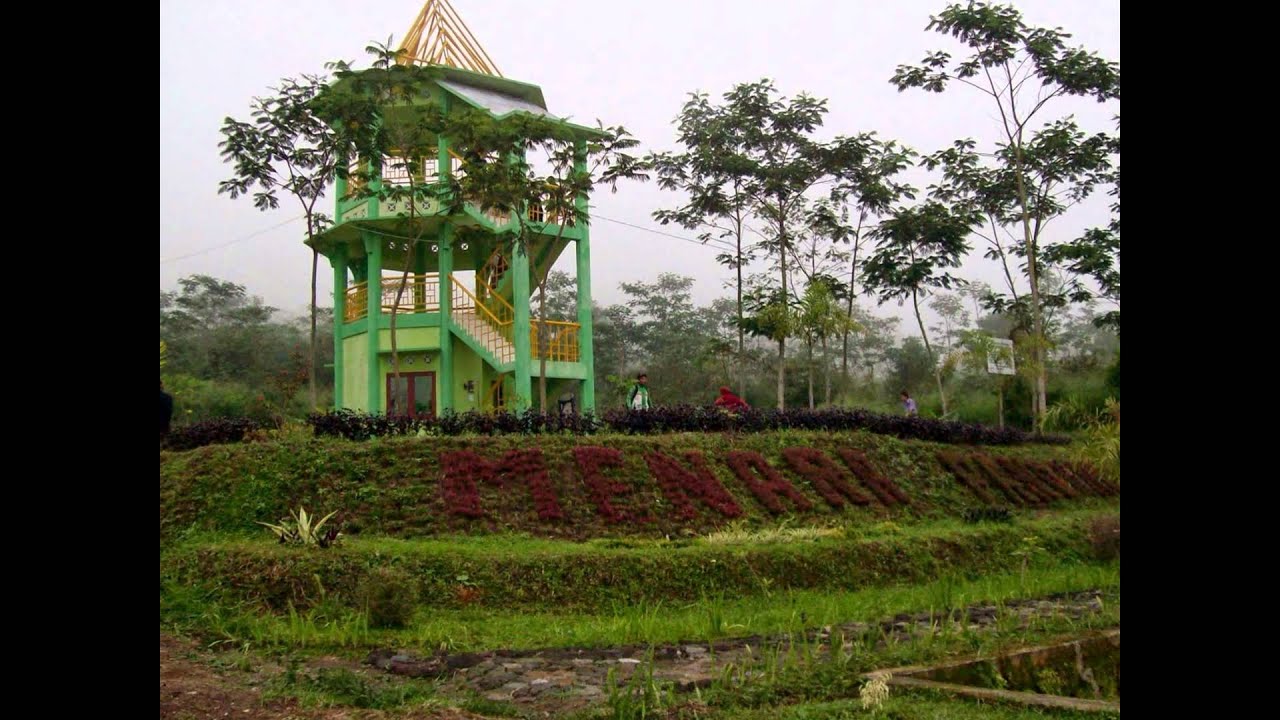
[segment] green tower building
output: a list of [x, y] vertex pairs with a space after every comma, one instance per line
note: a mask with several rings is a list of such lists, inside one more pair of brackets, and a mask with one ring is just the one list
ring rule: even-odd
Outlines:
[[[520, 253], [500, 235], [516, 219], [483, 213], [471, 205], [453, 213], [436, 201], [414, 209], [420, 224], [416, 242], [408, 242], [395, 230], [403, 224], [407, 209], [377, 197], [349, 199], [346, 181], [339, 180], [333, 226], [314, 241], [333, 269], [335, 406], [339, 408], [422, 417], [449, 411], [512, 409], [531, 406], [544, 353], [549, 399], [573, 394], [577, 410], [594, 410], [589, 231], [587, 223], [547, 216], [539, 206], [523, 209], [535, 234]], [[540, 87], [503, 78], [446, 0], [428, 0], [400, 47], [401, 61], [430, 64], [439, 71], [427, 94], [445, 114], [463, 106], [483, 110], [499, 121], [520, 112], [550, 117]], [[530, 312], [532, 291], [566, 249], [576, 253], [577, 317], [538, 321]], [[445, 174], [459, 172], [460, 164], [447, 136], [439, 136], [437, 156], [415, 169], [417, 182], [444, 182]], [[371, 183], [407, 183], [407, 171], [391, 157], [354, 159], [364, 167], [384, 168]], [[565, 122], [581, 150], [594, 131]], [[392, 372], [391, 317], [394, 311], [399, 381]], [[407, 267], [410, 276], [402, 293], [400, 288]]]

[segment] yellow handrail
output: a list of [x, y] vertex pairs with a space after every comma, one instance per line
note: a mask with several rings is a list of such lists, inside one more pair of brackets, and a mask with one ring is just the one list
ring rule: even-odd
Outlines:
[[468, 323], [462, 316], [462, 312], [455, 312], [454, 317], [464, 328], [469, 335], [492, 353], [499, 364], [514, 362], [514, 345], [512, 331], [514, 323], [514, 309], [508, 304], [499, 305], [496, 312], [488, 306], [480, 302], [472, 292], [455, 275], [451, 277], [453, 307], [455, 311], [470, 311], [475, 319], [475, 324]]
[[[499, 363], [513, 361], [514, 306], [485, 282], [477, 279], [477, 285], [488, 298], [484, 303], [455, 275], [450, 275], [453, 310], [472, 310], [486, 327], [476, 329], [482, 337], [475, 338], [485, 344], [491, 335], [506, 341], [505, 348], [498, 344]], [[440, 281], [437, 273], [410, 275], [399, 305], [395, 308], [395, 295], [399, 290], [401, 278], [388, 277], [380, 278], [381, 308], [383, 312], [419, 313], [439, 310]], [[580, 323], [552, 320], [544, 321], [530, 320], [530, 345], [532, 358], [543, 358], [542, 339], [546, 341], [545, 356], [548, 361], [576, 362], [580, 360]], [[366, 317], [368, 304], [368, 282], [357, 282], [347, 288], [344, 321], [350, 322]]]
[[384, 312], [392, 312], [394, 307], [398, 313], [416, 313], [439, 311], [439, 273], [409, 274], [404, 293], [397, 308], [395, 300], [401, 284], [401, 277], [383, 277], [381, 281], [382, 294], [381, 303]]
[[500, 410], [505, 408], [505, 397], [499, 397], [503, 388], [506, 373], [498, 375], [489, 388], [488, 399], [489, 408], [493, 410]]
[[[439, 310], [439, 278], [437, 273], [410, 274], [398, 306], [395, 301], [400, 287], [401, 277], [383, 277], [380, 281], [380, 303], [382, 312], [405, 314], [435, 312]], [[344, 311], [344, 320], [350, 322], [363, 318], [367, 315], [368, 299], [368, 283], [364, 281], [351, 284], [346, 291], [346, 303]]]
[[351, 322], [365, 317], [367, 313], [367, 282], [357, 282], [347, 288], [344, 315], [344, 321]]
[[580, 324], [566, 321], [543, 321], [532, 320], [530, 330], [532, 358], [543, 358], [540, 337], [540, 330], [545, 326], [547, 338], [546, 359], [552, 361], [578, 362], [580, 358]]
[[[514, 308], [505, 299], [495, 294], [490, 297], [499, 301], [496, 313], [488, 306], [477, 299], [476, 295], [466, 288], [465, 283], [459, 281], [456, 276], [451, 275], [451, 285], [453, 289], [453, 309], [472, 309], [482, 313], [497, 327], [509, 327], [514, 321]], [[485, 285], [491, 292], [493, 290]]]

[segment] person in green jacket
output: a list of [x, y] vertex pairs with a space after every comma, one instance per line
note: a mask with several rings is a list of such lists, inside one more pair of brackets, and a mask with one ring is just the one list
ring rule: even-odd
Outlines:
[[636, 376], [636, 382], [628, 392], [627, 407], [632, 410], [646, 410], [651, 409], [649, 390], [647, 386], [647, 374], [641, 373]]

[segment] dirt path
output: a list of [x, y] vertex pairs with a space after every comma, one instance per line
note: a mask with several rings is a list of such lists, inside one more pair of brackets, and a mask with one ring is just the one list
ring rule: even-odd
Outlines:
[[[255, 671], [223, 670], [218, 667], [218, 655], [191, 642], [161, 632], [160, 638], [160, 720], [201, 720], [223, 718], [238, 718], [246, 720], [375, 720], [406, 716], [379, 711], [348, 708], [303, 708], [293, 699], [263, 700], [262, 688], [269, 678], [283, 671], [277, 666], [264, 665]], [[433, 720], [484, 720], [481, 716], [450, 710], [414, 712], [411, 717]]]
[[[555, 717], [606, 702], [608, 695], [608, 674], [622, 684], [649, 659], [649, 646], [625, 646], [605, 649], [567, 648], [422, 656], [406, 650], [377, 649], [362, 661], [335, 657], [310, 658], [299, 672], [341, 668], [379, 683], [399, 683], [397, 676], [438, 680], [440, 698], [463, 698], [477, 695], [489, 701], [510, 704], [526, 717]], [[239, 653], [219, 653], [162, 633], [160, 640], [160, 719], [244, 718], [250, 720], [376, 720], [408, 717], [435, 720], [483, 720], [482, 716], [451, 709], [383, 711], [348, 708], [303, 708], [295, 699], [263, 699], [263, 691], [286, 670], [272, 659], [253, 658], [249, 668], [237, 668]], [[918, 635], [965, 630], [983, 632], [994, 628], [1001, 613], [1019, 616], [1021, 625], [1041, 617], [1081, 617], [1102, 611], [1101, 592], [1091, 591], [1008, 603], [1002, 609], [992, 605], [971, 606], [943, 623], [925, 613], [900, 615], [879, 623], [851, 623], [807, 631], [806, 641], [820, 646], [844, 635], [846, 642], [870, 632], [902, 640]], [[769, 648], [785, 647], [792, 639], [782, 636], [757, 636], [652, 647], [653, 677], [684, 692], [711, 684], [729, 663], [746, 664]]]
[[[608, 698], [608, 675], [612, 672], [617, 683], [625, 683], [637, 669], [648, 663], [650, 647], [637, 645], [602, 649], [553, 649], [522, 651], [501, 650], [488, 652], [420, 657], [404, 651], [381, 650], [371, 653], [365, 663], [393, 674], [443, 679], [446, 693], [476, 693], [488, 700], [509, 702], [536, 715], [563, 713], [603, 702]], [[793, 640], [785, 636], [754, 636], [713, 642], [696, 642], [664, 645], [652, 647], [653, 676], [656, 681], [671, 683], [679, 693], [710, 685], [729, 664], [750, 664], [774, 647], [785, 652]], [[847, 645], [872, 630], [899, 641], [938, 632], [987, 631], [995, 628], [1002, 609], [994, 605], [976, 605], [958, 612], [951, 621], [932, 619], [928, 613], [902, 614], [881, 623], [852, 623], [807, 631], [805, 640], [816, 647], [843, 637]], [[1006, 603], [1002, 612], [1018, 615], [1020, 626], [1042, 617], [1081, 617], [1102, 611], [1101, 592], [1087, 592]]]

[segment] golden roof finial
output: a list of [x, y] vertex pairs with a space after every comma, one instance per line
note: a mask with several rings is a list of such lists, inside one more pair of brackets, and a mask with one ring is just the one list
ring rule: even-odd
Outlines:
[[459, 68], [498, 77], [502, 75], [448, 0], [427, 0], [405, 37], [398, 51], [398, 63], [405, 64], [415, 62]]

